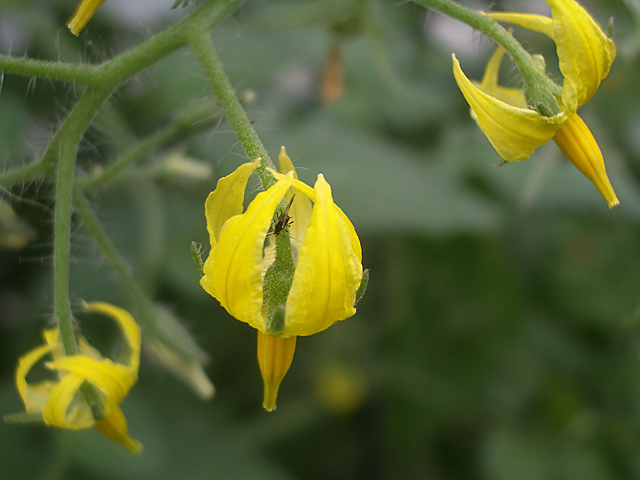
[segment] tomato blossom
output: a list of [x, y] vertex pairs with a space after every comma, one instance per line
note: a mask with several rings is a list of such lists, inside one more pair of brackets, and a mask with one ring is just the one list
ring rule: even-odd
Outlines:
[[216, 188], [208, 197], [205, 206], [211, 251], [204, 265], [204, 274], [200, 283], [232, 316], [258, 330], [258, 357], [264, 382], [264, 407], [268, 410], [275, 410], [278, 388], [292, 361], [297, 337], [315, 334], [355, 314], [355, 302], [364, 288], [361, 245], [353, 225], [333, 200], [330, 186], [320, 173], [313, 188], [298, 180], [293, 164], [283, 148], [280, 157], [281, 173], [271, 172], [277, 180], [272, 186], [254, 197], [243, 214], [243, 202], [248, 178], [259, 165], [259, 160], [243, 164], [231, 174], [219, 180]]

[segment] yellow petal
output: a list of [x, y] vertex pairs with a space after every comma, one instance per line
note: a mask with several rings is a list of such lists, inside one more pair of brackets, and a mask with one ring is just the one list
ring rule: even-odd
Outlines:
[[85, 303], [83, 307], [85, 311], [99, 313], [111, 317], [119, 326], [129, 347], [130, 351], [129, 361], [124, 364], [131, 367], [136, 373], [139, 367], [141, 342], [140, 328], [132, 316], [125, 310], [107, 303], [97, 302]]
[[83, 0], [72, 17], [67, 24], [68, 27], [74, 35], [78, 36], [80, 32], [86, 25], [92, 17], [97, 9], [98, 9], [105, 0]]
[[267, 335], [258, 330], [258, 346], [257, 350], [259, 363], [264, 383], [264, 398], [263, 405], [266, 410], [271, 411], [275, 410], [279, 387], [291, 364], [295, 350], [296, 342], [296, 337], [280, 338]]
[[135, 440], [129, 436], [127, 423], [123, 413], [117, 405], [113, 405], [111, 409], [110, 415], [104, 418], [100, 421], [96, 423], [96, 427], [105, 435], [121, 444], [132, 452], [135, 453], [140, 453], [142, 450], [142, 445], [139, 441]]
[[467, 101], [475, 113], [478, 124], [494, 147], [505, 161], [518, 161], [526, 159], [539, 146], [550, 140], [566, 119], [566, 114], [562, 112], [554, 117], [545, 117], [532, 110], [511, 106], [483, 92], [472, 83], [463, 73], [454, 54], [453, 57], [453, 68], [456, 81]]
[[553, 40], [555, 35], [553, 21], [551, 18], [544, 16], [529, 14], [513, 13], [494, 12], [485, 14], [494, 20], [508, 23], [522, 27], [529, 30], [538, 32], [546, 35]]
[[616, 53], [615, 44], [606, 35], [588, 13], [576, 2], [572, 0], [546, 0], [552, 11], [555, 39], [559, 62], [559, 67], [564, 77], [563, 94], [563, 107], [573, 114], [582, 105], [591, 99], [601, 82], [607, 75]]
[[75, 374], [97, 387], [106, 397], [120, 403], [124, 398], [137, 379], [137, 371], [122, 365], [114, 364], [110, 359], [104, 359], [99, 361], [83, 355], [74, 355], [47, 364], [49, 368], [70, 372]]
[[52, 356], [54, 360], [65, 356], [64, 348], [60, 339], [59, 329], [56, 328], [52, 329], [48, 329], [43, 331], [43, 336], [46, 342], [51, 350]]
[[[296, 195], [290, 209], [289, 214], [293, 222], [289, 227], [289, 232], [292, 238], [299, 242], [303, 242], [305, 234], [310, 222], [312, 210], [312, 204], [308, 197], [304, 195]], [[281, 174], [285, 174], [291, 170], [294, 175], [294, 179], [298, 182], [298, 177], [292, 162], [287, 153], [283, 145], [279, 157], [279, 161], [281, 169]], [[295, 193], [290, 190], [284, 198], [287, 203]]]
[[289, 156], [288, 155], [284, 146], [282, 146], [279, 156], [280, 172], [283, 176], [290, 171], [294, 173], [294, 179], [299, 180], [293, 164]]
[[292, 285], [287, 302], [285, 316], [285, 335], [310, 335], [320, 332], [338, 321], [352, 316], [354, 312], [355, 292], [360, 283], [362, 275], [362, 266], [358, 257], [359, 252], [354, 251], [354, 243], [349, 227], [345, 224], [344, 217], [333, 201], [329, 185], [320, 174], [314, 188], [315, 194], [315, 201], [310, 225], [300, 251]]
[[243, 203], [247, 181], [250, 176], [260, 164], [260, 158], [252, 162], [246, 163], [237, 168], [234, 172], [229, 175], [219, 179], [215, 190], [209, 194], [205, 204], [205, 213], [207, 221], [207, 227], [210, 237], [211, 247], [214, 248], [217, 243], [223, 224], [230, 218], [243, 212]]
[[498, 76], [502, 59], [505, 52], [504, 48], [498, 47], [489, 61], [482, 81], [478, 87], [481, 91], [509, 105], [520, 108], [527, 108], [527, 106], [523, 91], [520, 89], [501, 87], [498, 83]]
[[61, 378], [60, 382], [53, 388], [43, 411], [43, 420], [47, 425], [70, 429], [82, 429], [91, 427], [94, 423], [93, 415], [88, 406], [84, 401], [77, 403], [77, 407], [72, 414], [69, 414], [70, 406], [84, 380], [81, 376], [73, 374], [67, 374]]
[[[338, 206], [334, 204], [337, 213], [343, 220], [350, 237], [353, 251], [361, 263], [362, 259], [362, 251], [360, 242], [354, 227], [348, 218]], [[300, 193], [315, 203], [316, 197], [314, 189], [299, 180], [294, 180], [292, 188]], [[277, 178], [282, 178], [283, 176], [277, 172], [271, 171]]]
[[[342, 218], [343, 223], [351, 241], [351, 248], [360, 263], [362, 262], [362, 250], [360, 241], [358, 236], [353, 225], [349, 219], [343, 211], [338, 206], [334, 204], [336, 212], [340, 218]], [[360, 284], [358, 283], [356, 290]]]
[[26, 380], [27, 375], [33, 366], [43, 357], [52, 351], [48, 345], [43, 345], [32, 350], [20, 358], [19, 360], [15, 378], [17, 387], [26, 409], [27, 413], [42, 411], [51, 389], [55, 384], [49, 381], [41, 382], [36, 385], [29, 385]]
[[223, 226], [217, 247], [212, 251], [204, 265], [205, 276], [203, 276], [200, 283], [205, 290], [217, 299], [220, 303], [234, 318], [248, 323], [255, 328], [264, 331], [265, 327], [261, 312], [263, 296], [262, 279], [262, 260], [265, 238], [275, 211], [293, 182], [293, 173], [289, 173], [266, 191], [259, 194], [249, 205], [245, 213], [230, 218]]
[[553, 139], [560, 149], [579, 170], [596, 186], [610, 208], [617, 206], [619, 202], [606, 174], [603, 156], [592, 134], [584, 122], [578, 115], [574, 114], [562, 127], [556, 134]]

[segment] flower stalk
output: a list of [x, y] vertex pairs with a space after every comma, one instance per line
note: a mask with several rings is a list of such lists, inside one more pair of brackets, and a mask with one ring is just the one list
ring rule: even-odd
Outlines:
[[71, 222], [73, 195], [74, 167], [79, 143], [84, 132], [101, 106], [110, 95], [111, 91], [102, 89], [88, 89], [61, 127], [59, 131], [59, 152], [56, 173], [55, 213], [54, 222], [54, 249], [53, 253], [54, 273], [54, 310], [66, 355], [73, 355], [77, 353], [77, 344], [74, 331], [73, 320], [69, 300], [69, 265]]
[[234, 130], [239, 141], [245, 150], [249, 159], [261, 159], [260, 165], [256, 168], [264, 191], [274, 184], [276, 180], [267, 170], [275, 168], [272, 161], [240, 103], [219, 59], [211, 40], [209, 33], [204, 29], [194, 29], [189, 38], [189, 42], [203, 69], [229, 122]]

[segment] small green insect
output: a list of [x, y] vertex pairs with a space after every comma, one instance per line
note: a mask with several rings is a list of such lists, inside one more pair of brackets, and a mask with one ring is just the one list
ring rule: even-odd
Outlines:
[[273, 234], [276, 235], [280, 234], [283, 230], [292, 224], [293, 222], [291, 218], [288, 214], [292, 204], [295, 197], [295, 193], [291, 198], [289, 202], [286, 206], [282, 214], [278, 218], [274, 225], [273, 230]]

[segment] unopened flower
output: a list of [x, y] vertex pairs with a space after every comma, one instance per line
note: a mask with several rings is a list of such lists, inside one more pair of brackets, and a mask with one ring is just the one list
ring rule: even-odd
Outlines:
[[453, 55], [454, 76], [461, 90], [472, 109], [474, 116], [482, 130], [503, 159], [508, 162], [526, 159], [539, 146], [553, 138], [561, 150], [569, 159], [598, 189], [610, 208], [619, 203], [607, 176], [602, 155], [597, 144], [588, 128], [576, 113], [577, 109], [591, 99], [601, 82], [607, 75], [616, 53], [615, 46], [586, 11], [575, 0], [546, 0], [552, 10], [552, 18], [536, 15], [509, 13], [492, 13], [487, 15], [495, 20], [508, 22], [546, 35], [555, 41], [560, 70], [564, 77], [561, 96], [557, 98], [561, 112], [552, 116], [546, 116], [527, 106], [522, 90], [502, 87], [497, 84], [498, 71], [504, 51], [500, 47], [489, 62], [482, 82], [478, 84], [470, 81], [463, 73], [457, 60]]
[[15, 250], [19, 250], [27, 246], [28, 242], [37, 236], [36, 230], [27, 223], [18, 217], [8, 202], [0, 199], [0, 249]]
[[83, 0], [72, 17], [68, 22], [67, 25], [71, 32], [77, 37], [81, 31], [91, 19], [96, 11], [102, 4], [106, 0]]
[[[20, 358], [16, 373], [16, 383], [27, 413], [40, 413], [45, 424], [51, 426], [75, 430], [89, 428], [95, 426], [110, 438], [117, 441], [134, 453], [140, 452], [143, 446], [129, 436], [126, 419], [119, 406], [131, 388], [137, 382], [140, 354], [140, 329], [129, 313], [124, 310], [106, 303], [92, 303], [84, 305], [86, 311], [101, 313], [114, 319], [120, 328], [128, 348], [125, 360], [121, 364], [104, 357], [81, 336], [78, 336], [78, 355], [66, 356], [58, 328], [44, 330], [45, 345], [36, 348]], [[46, 368], [57, 373], [58, 380], [46, 380], [33, 384], [27, 383], [26, 376], [34, 365], [47, 355], [51, 356], [53, 361], [44, 363]], [[94, 410], [79, 390], [85, 381], [90, 384], [101, 394], [104, 407], [102, 418], [96, 421]]]
[[243, 214], [243, 201], [248, 178], [259, 165], [259, 160], [242, 165], [230, 175], [219, 180], [216, 189], [209, 195], [205, 206], [211, 251], [204, 265], [204, 275], [199, 283], [234, 317], [258, 330], [258, 357], [265, 386], [264, 407], [268, 410], [275, 410], [278, 388], [292, 361], [297, 337], [315, 334], [355, 314], [355, 304], [363, 279], [361, 246], [353, 225], [333, 200], [329, 185], [320, 174], [313, 188], [299, 181], [292, 164], [283, 147], [280, 157], [281, 173], [271, 172], [278, 179], [274, 185], [256, 196]]

